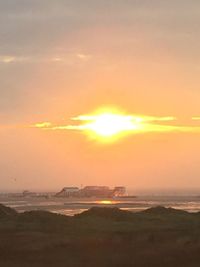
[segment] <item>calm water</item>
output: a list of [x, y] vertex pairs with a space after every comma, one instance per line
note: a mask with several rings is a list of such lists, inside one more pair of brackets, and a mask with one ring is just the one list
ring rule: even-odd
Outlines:
[[67, 215], [73, 215], [84, 211], [94, 206], [118, 207], [118, 208], [135, 212], [143, 210], [152, 207], [160, 205], [173, 208], [185, 210], [191, 212], [196, 212], [200, 211], [200, 197], [196, 196], [166, 196], [162, 197], [154, 196], [138, 196], [137, 198], [117, 199], [78, 199], [56, 198], [52, 197], [52, 198], [47, 199], [39, 197], [30, 198], [14, 197], [0, 197], [0, 203], [15, 208], [19, 212], [27, 211], [32, 210], [46, 210]]

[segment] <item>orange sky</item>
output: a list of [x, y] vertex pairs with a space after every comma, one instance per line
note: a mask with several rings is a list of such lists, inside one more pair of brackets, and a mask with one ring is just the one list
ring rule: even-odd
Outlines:
[[62, 187], [70, 185], [123, 185], [136, 190], [143, 189], [173, 188], [182, 189], [198, 188], [200, 184], [200, 134], [196, 132], [147, 133], [131, 135], [111, 144], [101, 144], [90, 140], [80, 131], [46, 131], [25, 126], [41, 122], [49, 121], [59, 125], [69, 123], [71, 118], [83, 114], [89, 114], [103, 106], [114, 106], [125, 111], [129, 114], [140, 114], [148, 116], [173, 116], [178, 118], [178, 123], [184, 126], [200, 126], [200, 120], [191, 121], [192, 117], [200, 116], [199, 62], [200, 58], [199, 46], [200, 5], [198, 1], [175, 0], [171, 1], [129, 1], [112, 0], [108, 1], [60, 1], [39, 1], [19, 2], [13, 0], [12, 4], [0, 3], [0, 12], [1, 22], [0, 33], [3, 38], [0, 50], [0, 145], [1, 149], [0, 162], [0, 190], [58, 190]]

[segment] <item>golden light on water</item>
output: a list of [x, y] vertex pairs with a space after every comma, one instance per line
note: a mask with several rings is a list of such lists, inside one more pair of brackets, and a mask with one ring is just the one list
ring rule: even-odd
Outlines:
[[115, 204], [115, 202], [111, 200], [102, 200], [98, 202], [98, 204], [109, 205]]

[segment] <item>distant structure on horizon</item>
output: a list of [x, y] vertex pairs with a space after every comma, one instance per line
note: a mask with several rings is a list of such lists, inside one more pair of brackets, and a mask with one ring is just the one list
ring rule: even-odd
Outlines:
[[55, 193], [50, 193], [36, 192], [32, 192], [28, 190], [24, 190], [22, 193], [14, 194], [18, 197], [31, 198], [42, 197], [49, 198], [53, 196], [54, 194]]
[[77, 187], [64, 187], [61, 191], [56, 194], [56, 197], [86, 197], [84, 198], [91, 197], [110, 197], [108, 198], [117, 197], [122, 197], [126, 195], [126, 188], [122, 186], [118, 186], [113, 188], [115, 189], [111, 189], [107, 186], [85, 186], [84, 188], [80, 189]]

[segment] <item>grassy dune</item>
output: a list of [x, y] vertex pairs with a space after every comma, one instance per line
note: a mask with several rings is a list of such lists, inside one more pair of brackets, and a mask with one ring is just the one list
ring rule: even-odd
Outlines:
[[187, 212], [161, 207], [152, 208], [142, 212], [134, 213], [120, 210], [116, 208], [103, 208], [95, 207], [81, 214], [71, 217], [59, 215], [44, 211], [35, 211], [19, 214], [12, 209], [0, 205], [0, 266], [5, 267], [30, 267], [34, 266], [41, 267], [51, 266], [76, 267], [108, 267], [126, 266], [145, 267], [200, 267], [200, 213], [191, 214]]

